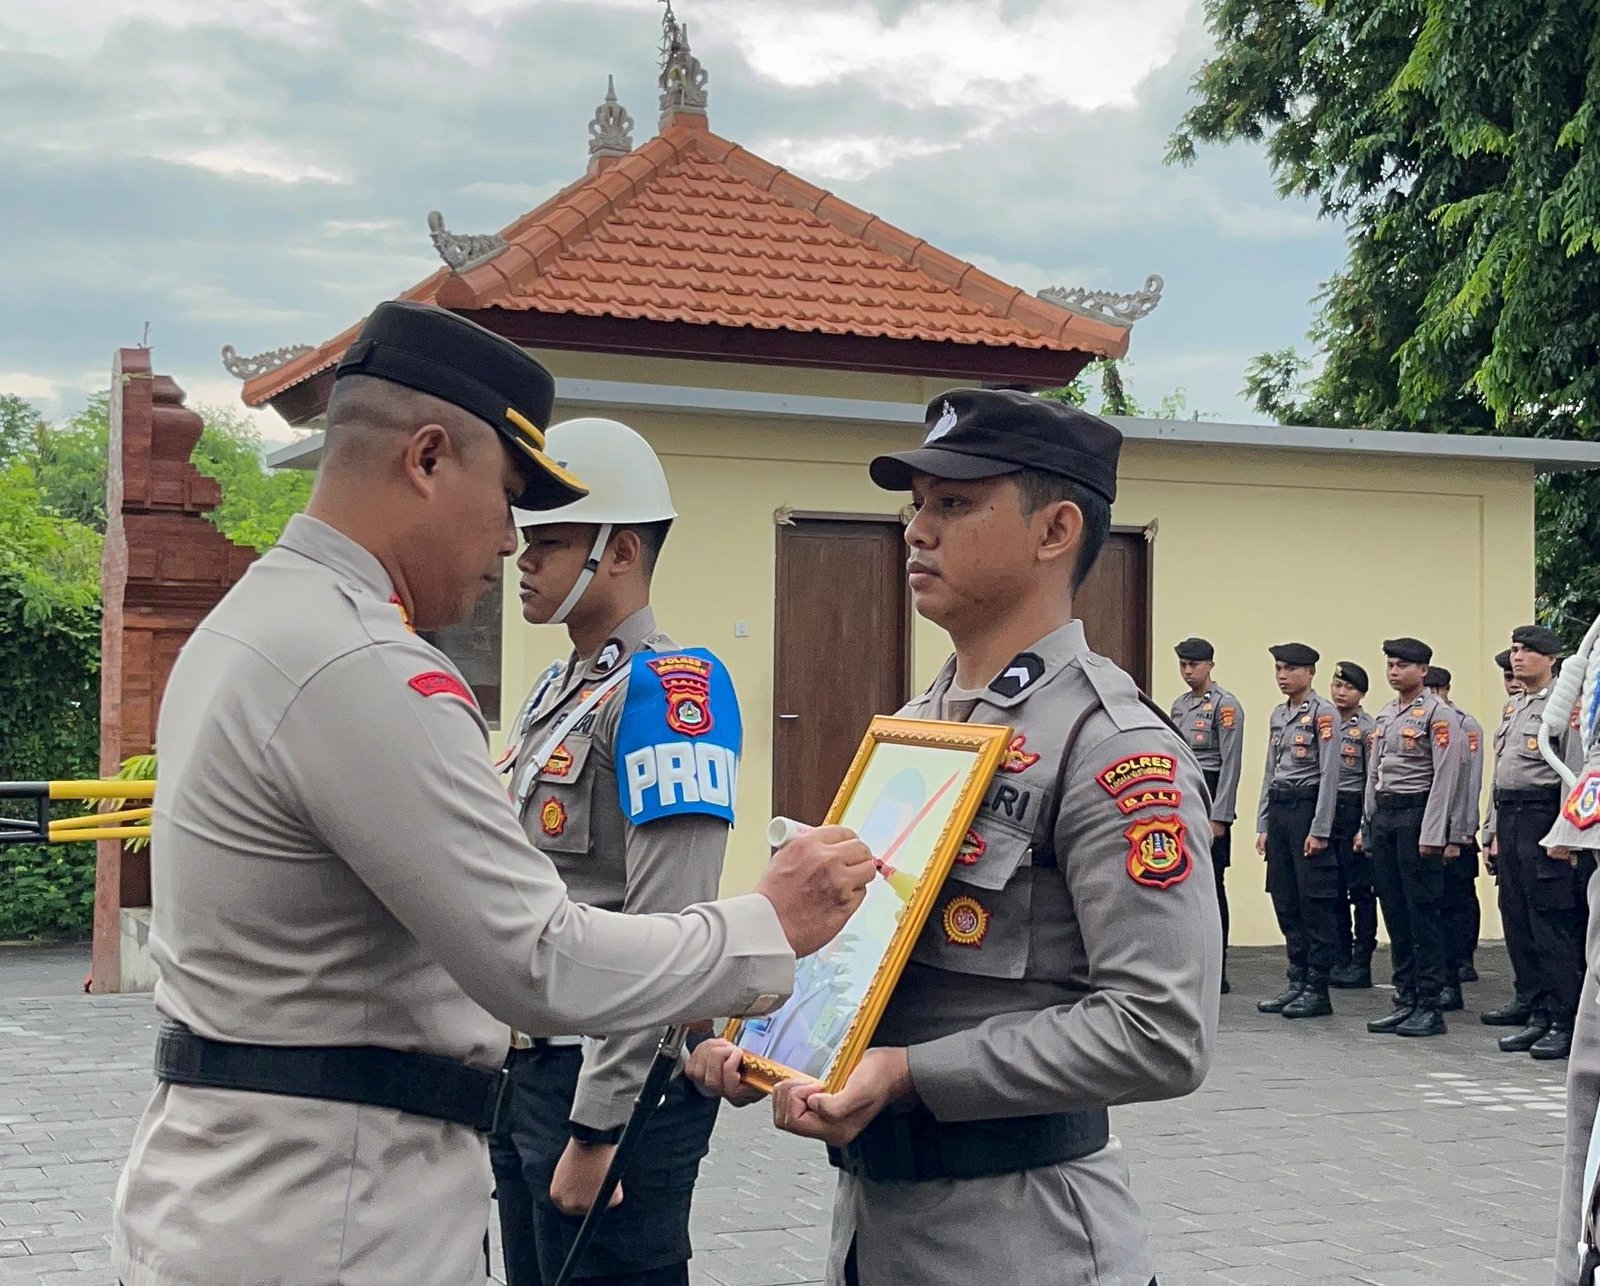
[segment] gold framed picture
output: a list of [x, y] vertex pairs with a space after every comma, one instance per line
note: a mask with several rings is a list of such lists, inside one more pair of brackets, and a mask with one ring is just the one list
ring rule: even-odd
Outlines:
[[824, 822], [853, 829], [873, 853], [880, 867], [862, 902], [833, 942], [797, 963], [795, 991], [785, 1004], [767, 1016], [730, 1022], [724, 1036], [743, 1050], [741, 1079], [769, 1093], [783, 1079], [810, 1078], [835, 1093], [859, 1062], [968, 831], [1013, 733], [1010, 727], [878, 717], [870, 725]]

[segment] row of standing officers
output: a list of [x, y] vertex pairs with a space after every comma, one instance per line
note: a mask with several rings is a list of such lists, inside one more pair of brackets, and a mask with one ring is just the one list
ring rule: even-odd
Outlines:
[[[1256, 851], [1266, 860], [1266, 884], [1288, 955], [1287, 985], [1281, 994], [1259, 1002], [1258, 1009], [1293, 1019], [1332, 1014], [1331, 988], [1370, 988], [1380, 904], [1393, 955], [1394, 1007], [1368, 1023], [1369, 1031], [1419, 1037], [1444, 1033], [1446, 1012], [1463, 1009], [1462, 983], [1478, 980], [1473, 961], [1479, 930], [1477, 879], [1481, 859], [1493, 877], [1515, 983], [1510, 1002], [1480, 1014], [1483, 1024], [1517, 1028], [1499, 1040], [1500, 1049], [1549, 1060], [1568, 1057], [1583, 974], [1583, 892], [1594, 858], [1552, 857], [1539, 845], [1561, 807], [1563, 784], [1540, 750], [1540, 725], [1562, 649], [1553, 631], [1533, 624], [1512, 630], [1510, 646], [1496, 657], [1507, 695], [1494, 741], [1488, 817], [1480, 817], [1486, 746], [1483, 727], [1452, 701], [1450, 672], [1433, 664], [1432, 648], [1414, 637], [1384, 641], [1385, 677], [1395, 696], [1374, 715], [1363, 708], [1370, 686], [1366, 670], [1350, 660], [1335, 664], [1327, 698], [1313, 688], [1321, 655], [1303, 642], [1272, 646], [1276, 682], [1285, 699], [1272, 711], [1256, 825]], [[1230, 864], [1246, 719], [1239, 699], [1212, 680], [1215, 650], [1205, 639], [1188, 638], [1174, 648], [1187, 691], [1174, 702], [1170, 714], [1203, 768], [1211, 791], [1212, 858], [1225, 939], [1230, 925], [1224, 873]], [[1582, 755], [1576, 728], [1569, 726], [1558, 748], [1572, 768]]]

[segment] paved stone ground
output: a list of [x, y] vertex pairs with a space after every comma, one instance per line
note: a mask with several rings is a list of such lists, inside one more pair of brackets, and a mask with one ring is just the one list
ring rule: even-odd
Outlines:
[[[1223, 1000], [1223, 1035], [1211, 1077], [1198, 1095], [1180, 1102], [1117, 1110], [1115, 1116], [1155, 1238], [1162, 1286], [1296, 1286], [1308, 1282], [1377, 1286], [1549, 1284], [1549, 1249], [1560, 1164], [1563, 1067], [1499, 1054], [1475, 1013], [1509, 994], [1503, 954], [1487, 949], [1479, 959], [1484, 981], [1468, 988], [1468, 1013], [1452, 1016], [1449, 1036], [1420, 1042], [1367, 1036], [1364, 1018], [1387, 1010], [1388, 991], [1336, 993], [1337, 1018], [1297, 1024], [1255, 1013], [1254, 1000], [1279, 988], [1282, 962], [1268, 952], [1236, 952], [1232, 970], [1237, 993]], [[108, 1281], [109, 1202], [134, 1120], [147, 1093], [153, 1026], [148, 996], [87, 998], [79, 993], [87, 954], [76, 948], [52, 953], [0, 951], [0, 1286], [101, 1286]], [[760, 1106], [725, 1114], [697, 1195], [695, 1286], [762, 1286], [820, 1281], [832, 1180], [815, 1147], [772, 1131]]]

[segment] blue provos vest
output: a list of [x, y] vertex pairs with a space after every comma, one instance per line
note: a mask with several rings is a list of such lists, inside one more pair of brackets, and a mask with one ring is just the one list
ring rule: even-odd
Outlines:
[[742, 742], [742, 720], [735, 689], [724, 665], [706, 649], [679, 649], [659, 653], [639, 652], [632, 657], [626, 699], [617, 730], [615, 746], [616, 777], [622, 813], [635, 826], [668, 817], [692, 814], [711, 815], [732, 823]]

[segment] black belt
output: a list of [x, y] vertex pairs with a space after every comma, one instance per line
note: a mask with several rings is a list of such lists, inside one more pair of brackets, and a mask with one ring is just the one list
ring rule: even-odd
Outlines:
[[1559, 805], [1564, 797], [1560, 787], [1553, 786], [1545, 788], [1494, 791], [1494, 801], [1497, 807], [1522, 804]]
[[1421, 809], [1426, 807], [1429, 797], [1429, 792], [1389, 792], [1379, 791], [1374, 793], [1377, 807], [1399, 810]]
[[968, 1179], [1018, 1172], [1077, 1159], [1098, 1152], [1110, 1142], [1109, 1115], [1106, 1109], [955, 1123], [939, 1123], [924, 1107], [907, 1112], [885, 1112], [873, 1120], [856, 1140], [843, 1148], [828, 1148], [829, 1164], [855, 1176], [877, 1182], [925, 1182], [944, 1179]]
[[1301, 785], [1280, 785], [1274, 784], [1269, 786], [1268, 793], [1269, 802], [1279, 803], [1313, 801], [1317, 799], [1320, 789], [1319, 784]]
[[158, 1035], [154, 1069], [159, 1080], [183, 1085], [242, 1090], [376, 1106], [465, 1125], [484, 1133], [493, 1132], [503, 1107], [508, 1080], [503, 1071], [487, 1071], [436, 1055], [370, 1046], [270, 1046], [217, 1041], [198, 1034], [181, 1022], [165, 1020]]

